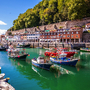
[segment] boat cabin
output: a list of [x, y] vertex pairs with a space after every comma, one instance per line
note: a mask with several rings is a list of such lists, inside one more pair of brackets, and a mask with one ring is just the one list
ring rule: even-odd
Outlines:
[[8, 55], [15, 56], [19, 55], [20, 53], [21, 52], [17, 49], [8, 49]]
[[66, 59], [66, 55], [68, 54], [64, 53], [61, 53], [63, 54], [59, 54], [58, 57], [58, 58], [63, 60]]
[[44, 57], [41, 57], [41, 56], [37, 58], [37, 62], [40, 63], [45, 63], [45, 61]]

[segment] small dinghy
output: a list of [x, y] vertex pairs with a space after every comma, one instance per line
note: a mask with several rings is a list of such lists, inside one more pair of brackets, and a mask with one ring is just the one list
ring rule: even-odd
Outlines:
[[2, 73], [1, 75], [0, 73], [0, 80], [4, 78], [5, 74], [6, 73]]
[[90, 48], [80, 48], [80, 51], [83, 52], [90, 52]]
[[1, 79], [0, 82], [8, 82], [9, 79], [10, 81], [10, 78], [3, 78], [5, 79]]
[[15, 88], [6, 82], [1, 81], [0, 84], [0, 90], [15, 90]]

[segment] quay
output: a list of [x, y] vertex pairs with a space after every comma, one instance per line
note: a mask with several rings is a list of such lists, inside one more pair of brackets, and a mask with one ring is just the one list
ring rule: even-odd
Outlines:
[[[16, 46], [21, 43], [28, 44], [30, 44], [30, 47], [34, 48], [38, 47], [43, 48], [49, 48], [62, 47], [66, 47], [70, 48], [79, 49], [83, 47], [90, 48], [90, 33], [88, 31], [90, 28], [90, 24], [88, 19], [80, 21], [75, 21], [71, 22], [73, 21], [64, 22], [64, 25], [60, 23], [47, 25], [40, 26], [37, 28], [38, 27], [26, 28], [22, 29], [13, 31], [11, 30], [12, 31], [7, 31], [5, 35], [1, 35], [0, 38], [1, 44], [3, 44], [3, 42], [8, 44], [8, 46], [11, 42], [14, 46]], [[85, 25], [85, 27], [84, 28], [81, 26]], [[78, 24], [76, 23], [74, 22], [78, 22]], [[84, 22], [86, 23], [83, 23]], [[63, 28], [60, 28], [61, 27]]]
[[[38, 48], [36, 47], [45, 48], [50, 48], [63, 47], [73, 49], [77, 49], [83, 48], [87, 47], [85, 48], [90, 48], [90, 43], [82, 43], [84, 42], [78, 43], [67, 43], [53, 42], [25, 42], [24, 41], [25, 45], [30, 44], [30, 48]], [[10, 42], [14, 45], [12, 46], [17, 46], [19, 44], [24, 42]]]

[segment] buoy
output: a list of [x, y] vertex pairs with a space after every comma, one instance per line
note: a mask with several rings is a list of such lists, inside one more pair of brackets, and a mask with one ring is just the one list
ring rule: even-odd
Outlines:
[[20, 57], [18, 54], [18, 59]]
[[30, 56], [29, 53], [28, 56]]

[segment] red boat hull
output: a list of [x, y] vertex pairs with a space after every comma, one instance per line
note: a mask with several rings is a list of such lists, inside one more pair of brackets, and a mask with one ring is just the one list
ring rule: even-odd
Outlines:
[[[48, 52], [48, 51], [43, 54], [46, 56], [55, 56], [59, 53], [52, 52]], [[74, 55], [76, 53], [74, 52], [70, 52], [66, 51], [68, 52], [63, 52], [67, 54], [66, 57], [70, 57]], [[62, 52], [59, 52], [60, 55]]]

